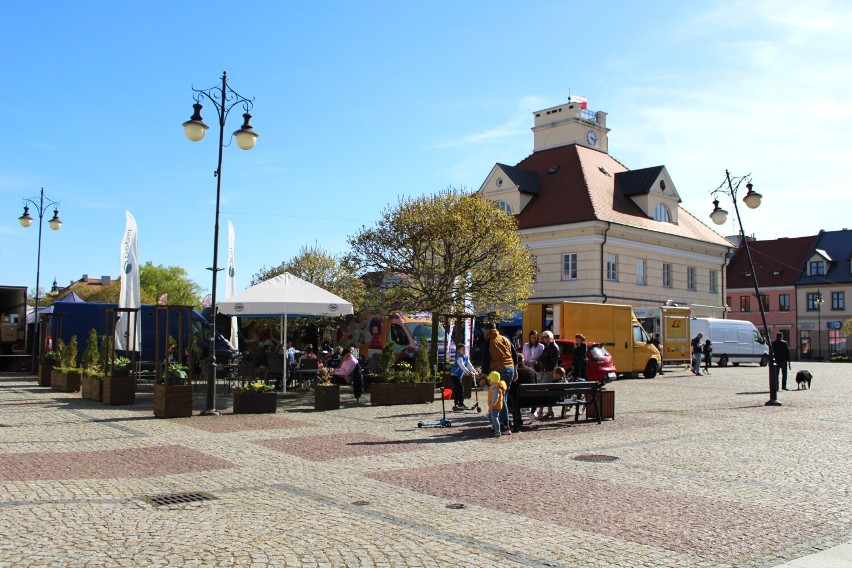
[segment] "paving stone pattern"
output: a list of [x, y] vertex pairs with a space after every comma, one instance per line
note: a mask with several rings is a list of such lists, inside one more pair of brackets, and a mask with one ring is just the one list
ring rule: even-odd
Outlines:
[[[384, 407], [356, 404], [345, 388], [340, 411], [313, 412], [311, 397], [282, 398], [276, 415], [229, 415], [168, 420], [154, 418], [151, 397], [142, 395], [132, 407], [111, 407], [37, 386], [34, 376], [0, 374], [0, 568], [36, 566], [102, 566], [393, 567], [484, 566], [772, 567], [852, 540], [852, 404], [852, 364], [808, 363], [815, 376], [812, 390], [780, 392], [781, 407], [766, 407], [767, 368], [745, 366], [712, 369], [712, 375], [699, 378], [682, 369], [654, 379], [620, 380], [607, 387], [616, 392], [616, 421], [573, 423], [573, 418], [535, 422], [521, 433], [493, 439], [484, 413], [449, 413], [451, 428], [418, 428], [416, 423], [441, 418], [441, 403]], [[209, 492], [211, 501], [154, 507], [143, 497], [184, 492]], [[611, 461], [582, 461], [578, 456], [606, 456]], [[196, 394], [195, 409], [204, 408], [204, 392]], [[224, 395], [216, 403], [227, 408], [231, 400]]]

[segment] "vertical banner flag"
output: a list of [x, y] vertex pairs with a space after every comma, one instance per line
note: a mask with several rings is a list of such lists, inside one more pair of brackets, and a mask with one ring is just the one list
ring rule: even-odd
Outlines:
[[[226, 283], [226, 299], [236, 293], [235, 272], [235, 241], [234, 228], [231, 220], [228, 220], [228, 263]], [[237, 316], [231, 316], [231, 329], [229, 341], [233, 350], [238, 350]]]
[[[141, 296], [139, 278], [138, 253], [138, 238], [137, 225], [135, 219], [131, 213], [126, 211], [126, 229], [120, 245], [121, 267], [119, 308], [141, 308]], [[119, 351], [140, 351], [141, 329], [141, 319], [137, 313], [135, 317], [129, 317], [127, 313], [120, 314], [116, 323], [115, 349]], [[128, 319], [135, 320], [135, 330], [129, 330], [128, 325]]]

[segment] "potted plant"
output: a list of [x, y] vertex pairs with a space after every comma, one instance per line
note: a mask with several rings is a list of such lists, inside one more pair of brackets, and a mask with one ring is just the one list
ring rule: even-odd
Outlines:
[[39, 369], [39, 386], [51, 387], [51, 373], [54, 367], [60, 366], [60, 353], [57, 351], [49, 351], [43, 354], [41, 363]]
[[192, 385], [187, 383], [187, 367], [177, 363], [169, 363], [165, 370], [162, 381], [154, 385], [154, 416], [165, 418], [182, 417], [188, 417], [192, 415]]
[[274, 390], [273, 386], [258, 380], [235, 388], [233, 396], [233, 414], [266, 413], [275, 413], [277, 408], [277, 394]]
[[91, 400], [102, 401], [103, 370], [100, 366], [100, 355], [98, 349], [98, 338], [96, 329], [91, 329], [87, 339], [87, 346], [81, 358], [82, 367], [81, 384], [81, 396]]
[[333, 370], [325, 368], [319, 370], [316, 377], [315, 398], [315, 410], [322, 411], [340, 409], [340, 385], [332, 384]]
[[375, 384], [371, 388], [371, 404], [377, 405], [410, 404], [428, 402], [432, 402], [434, 398], [435, 383], [429, 375], [425, 377], [414, 370], [411, 364], [404, 362], [400, 362], [386, 375], [384, 383]]
[[60, 340], [56, 341], [60, 351], [60, 366], [54, 367], [51, 373], [51, 389], [65, 392], [75, 392], [80, 390], [81, 380], [81, 371], [77, 366], [77, 338], [74, 334], [67, 345]]
[[134, 404], [135, 400], [136, 381], [136, 377], [131, 375], [131, 360], [126, 357], [114, 357], [110, 366], [108, 366], [109, 371], [105, 375], [103, 381], [102, 401], [107, 404], [112, 405], [121, 405]]

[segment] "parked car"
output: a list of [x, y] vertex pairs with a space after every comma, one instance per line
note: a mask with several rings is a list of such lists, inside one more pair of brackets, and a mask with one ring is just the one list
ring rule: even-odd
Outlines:
[[[616, 369], [614, 365], [613, 358], [601, 343], [589, 343], [587, 346], [587, 363], [586, 380], [595, 381], [605, 383], [612, 381], [616, 378]], [[557, 339], [556, 343], [560, 350], [560, 364], [567, 371], [573, 367], [573, 356], [574, 340], [567, 340]]]

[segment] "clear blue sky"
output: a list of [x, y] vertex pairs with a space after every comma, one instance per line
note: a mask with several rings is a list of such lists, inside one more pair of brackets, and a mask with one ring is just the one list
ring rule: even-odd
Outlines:
[[[45, 189], [46, 196], [60, 202], [61, 231], [44, 230], [41, 286], [48, 289], [55, 276], [62, 286], [82, 276], [119, 275], [119, 244], [129, 209], [139, 224], [141, 261], [181, 266], [205, 289], [210, 289], [217, 153], [214, 114], [207, 104], [202, 114], [212, 129], [201, 143], [190, 143], [180, 125], [191, 116], [192, 88], [216, 86], [224, 69], [235, 91], [255, 100], [253, 125], [260, 136], [256, 149], [246, 153], [232, 144], [224, 153], [219, 266], [227, 264], [227, 219], [236, 225], [237, 289], [245, 288], [254, 272], [293, 257], [302, 245], [318, 244], [332, 253], [346, 252], [346, 237], [377, 220], [381, 211], [400, 196], [430, 193], [451, 186], [478, 189], [495, 162], [515, 164], [532, 151], [532, 111], [563, 103], [570, 94], [588, 97], [589, 109], [609, 112], [609, 153], [631, 169], [666, 165], [687, 209], [710, 225], [711, 196], [729, 168], [735, 176], [750, 173], [765, 202], [759, 210], [742, 212], [746, 232], [763, 239], [841, 229], [849, 224], [852, 151], [852, 35], [852, 6], [847, 2], [578, 2], [439, 1], [424, 3], [376, 2], [34, 2], [6, 3], [0, 25], [4, 65], [0, 114], [6, 134], [0, 142], [0, 284], [35, 286], [37, 230], [18, 226], [23, 200]], [[225, 127], [229, 133], [241, 126], [236, 110]], [[719, 233], [734, 234], [731, 222]]]

